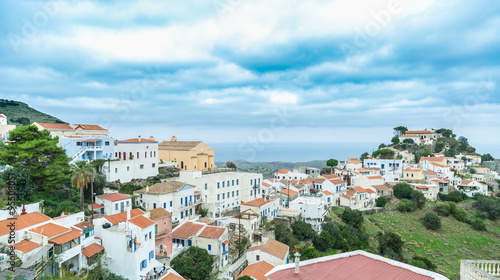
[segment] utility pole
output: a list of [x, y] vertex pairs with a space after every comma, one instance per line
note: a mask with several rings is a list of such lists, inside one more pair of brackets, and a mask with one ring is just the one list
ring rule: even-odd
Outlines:
[[241, 235], [240, 228], [241, 212], [241, 207], [239, 208], [238, 223], [238, 260], [241, 256]]
[[290, 183], [288, 179], [287, 181], [288, 190], [287, 197], [287, 208], [289, 208], [290, 196]]

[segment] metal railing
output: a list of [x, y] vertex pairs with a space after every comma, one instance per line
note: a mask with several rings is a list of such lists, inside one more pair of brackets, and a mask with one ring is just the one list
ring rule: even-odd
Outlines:
[[460, 279], [463, 280], [491, 279], [498, 280], [498, 277], [500, 277], [500, 261], [486, 260], [461, 260], [460, 267]]

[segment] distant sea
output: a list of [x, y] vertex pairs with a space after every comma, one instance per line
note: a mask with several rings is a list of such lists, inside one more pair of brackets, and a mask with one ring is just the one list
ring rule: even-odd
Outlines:
[[317, 160], [324, 160], [332, 158], [340, 160], [345, 160], [349, 157], [359, 157], [362, 153], [367, 152], [371, 153], [377, 148], [380, 143], [265, 143], [259, 144], [237, 143], [206, 143], [211, 147], [215, 149], [215, 161], [242, 160], [246, 160], [252, 162], [267, 162], [274, 161], [297, 162], [301, 162]]
[[[371, 153], [378, 148], [379, 142], [375, 143], [265, 143], [259, 144], [237, 143], [206, 143], [211, 147], [215, 149], [215, 161], [242, 160], [246, 160], [252, 162], [268, 162], [272, 161], [301, 162], [317, 160], [326, 160], [332, 158], [340, 160], [347, 160], [348, 157], [358, 157], [365, 152]], [[500, 144], [492, 144], [476, 145], [472, 143], [480, 154], [489, 153], [496, 158], [500, 158]]]

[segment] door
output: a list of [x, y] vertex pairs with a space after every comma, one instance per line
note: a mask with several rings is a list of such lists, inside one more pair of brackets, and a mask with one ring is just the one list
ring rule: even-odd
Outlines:
[[120, 207], [121, 211], [119, 212], [124, 212], [124, 202], [121, 202]]

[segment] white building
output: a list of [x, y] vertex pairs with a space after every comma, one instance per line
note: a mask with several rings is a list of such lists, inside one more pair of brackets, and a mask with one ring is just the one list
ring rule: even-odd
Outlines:
[[352, 209], [362, 209], [374, 207], [376, 205], [375, 201], [378, 196], [376, 192], [372, 189], [365, 189], [360, 187], [356, 187], [346, 191], [346, 194], [340, 197], [340, 205], [343, 206], [348, 207]]
[[318, 229], [321, 223], [324, 222], [324, 218], [327, 213], [324, 201], [321, 197], [307, 196], [302, 196], [290, 202], [290, 209], [297, 210], [301, 212], [302, 219], [314, 227]]
[[345, 165], [345, 170], [350, 171], [355, 171], [360, 168], [362, 168], [362, 164], [359, 160], [358, 158], [348, 158], [348, 160], [346, 164]]
[[297, 172], [298, 170], [291, 171], [287, 169], [282, 169], [273, 174], [273, 178], [279, 180], [288, 180], [286, 181], [295, 180], [301, 180], [310, 177], [308, 174]]
[[185, 183], [177, 181], [167, 181], [169, 182], [160, 183], [135, 191], [134, 194], [141, 196], [136, 199], [136, 203], [142, 205], [147, 210], [151, 210], [157, 208], [164, 208], [172, 214], [172, 219], [173, 223], [185, 221], [195, 216], [196, 211], [195, 207], [201, 203], [197, 201], [195, 195], [195, 187]]
[[260, 198], [254, 200], [246, 202], [241, 205], [241, 211], [245, 211], [250, 210], [258, 214], [258, 220], [259, 224], [262, 223], [263, 217], [266, 217], [267, 221], [273, 221], [279, 211], [280, 207], [280, 203], [279, 199], [267, 200]]
[[399, 178], [401, 178], [403, 173], [403, 164], [402, 160], [386, 159], [365, 159], [364, 164], [364, 168], [380, 168], [380, 173], [382, 177], [384, 177], [385, 181], [390, 182], [394, 182], [399, 181]]
[[408, 139], [412, 140], [414, 144], [419, 144], [421, 141], [419, 136], [414, 134], [406, 134], [404, 135], [398, 136], [400, 143], [404, 143], [405, 140]]
[[135, 138], [116, 142], [115, 141], [114, 158], [115, 160], [107, 162], [103, 165], [103, 170], [106, 176], [107, 181], [111, 181], [129, 182], [135, 179], [145, 179], [149, 177], [158, 175], [158, 142], [152, 139]]
[[318, 168], [309, 167], [303, 166], [298, 167], [294, 168], [293, 172], [295, 173], [299, 173], [308, 175], [309, 177], [316, 178], [320, 176], [320, 169]]
[[273, 239], [267, 239], [261, 244], [250, 248], [247, 253], [247, 259], [249, 264], [255, 263], [264, 260], [271, 264], [276, 265], [280, 265], [288, 263], [289, 246]]
[[470, 197], [472, 197], [476, 194], [479, 194], [488, 195], [488, 185], [485, 184], [477, 181], [474, 181], [462, 179], [461, 183], [456, 187], [458, 190]]
[[133, 209], [133, 210], [121, 213], [94, 219], [96, 237], [101, 238], [106, 255], [110, 257], [112, 261], [108, 266], [109, 270], [114, 273], [129, 279], [145, 279], [143, 277], [154, 274], [152, 269], [161, 265], [155, 258], [155, 229], [154, 222], [147, 218], [147, 214], [139, 209]]
[[209, 217], [219, 217], [227, 211], [239, 209], [241, 201], [249, 201], [258, 198], [262, 198], [265, 194], [261, 188], [262, 174], [256, 173], [232, 172], [225, 172], [206, 174], [202, 174], [202, 171], [192, 171], [189, 170], [180, 172], [179, 181], [192, 185], [196, 187], [196, 191], [200, 191], [200, 195], [202, 202], [202, 208], [209, 210]]
[[104, 207], [104, 215], [112, 215], [130, 210], [132, 210], [132, 200], [130, 196], [118, 193], [109, 194], [98, 196], [95, 199], [96, 204], [103, 205]]

